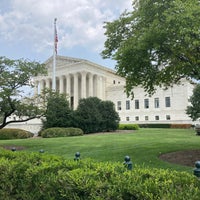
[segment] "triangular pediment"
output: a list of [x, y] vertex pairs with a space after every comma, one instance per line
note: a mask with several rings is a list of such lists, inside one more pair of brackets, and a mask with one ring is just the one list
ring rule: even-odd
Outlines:
[[[79, 63], [85, 61], [84, 59], [75, 58], [63, 56], [58, 56], [57, 54], [56, 59], [56, 66], [58, 69], [60, 65], [61, 66], [65, 65], [65, 66], [74, 64]], [[53, 56], [51, 56], [51, 57], [43, 63], [46, 65], [47, 69], [50, 68], [52, 68], [53, 62]]]

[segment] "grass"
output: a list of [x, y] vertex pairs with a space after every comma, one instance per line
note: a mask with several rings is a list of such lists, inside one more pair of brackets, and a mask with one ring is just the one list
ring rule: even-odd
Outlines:
[[159, 160], [158, 156], [163, 153], [178, 151], [183, 150], [200, 149], [200, 137], [195, 135], [195, 131], [186, 129], [141, 129], [137, 131], [131, 131], [127, 133], [103, 134], [96, 134], [72, 137], [53, 138], [29, 139], [7, 140], [0, 140], [0, 146], [25, 146], [25, 151], [32, 152], [39, 152], [40, 149], [44, 149], [45, 153], [54, 154], [62, 156], [66, 159], [73, 159], [76, 152], [79, 151], [81, 154], [81, 159], [87, 158], [91, 158], [96, 160], [101, 161], [123, 162], [126, 155], [130, 155], [133, 164], [159, 168], [170, 169], [181, 171], [185, 171], [193, 173], [193, 168], [172, 164]]

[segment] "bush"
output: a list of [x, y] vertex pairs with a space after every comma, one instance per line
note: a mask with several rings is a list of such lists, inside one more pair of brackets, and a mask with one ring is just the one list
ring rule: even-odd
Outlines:
[[139, 127], [142, 128], [175, 128], [188, 129], [192, 127], [192, 124], [139, 124]]
[[133, 170], [129, 171], [120, 163], [109, 163], [95, 162], [91, 160], [83, 160], [77, 161], [69, 160], [65, 160], [61, 157], [51, 155], [35, 153], [15, 152], [0, 150], [0, 181], [0, 189], [1, 199], [7, 199], [11, 200], [18, 199], [41, 200], [39, 199], [47, 200], [51, 199], [62, 200], [66, 199], [71, 200], [77, 199], [78, 200], [103, 200], [107, 199], [124, 200], [139, 200], [143, 199], [148, 200], [170, 199], [183, 200], [183, 199], [198, 200], [200, 195], [200, 181], [194, 176], [188, 173], [152, 168], [146, 168], [139, 166], [134, 166]]
[[171, 128], [185, 129], [188, 129], [192, 127], [192, 124], [171, 124]]
[[34, 134], [32, 133], [21, 129], [3, 128], [4, 129], [0, 129], [0, 138], [1, 140], [12, 139], [23, 139], [33, 137]]
[[121, 130], [139, 130], [139, 125], [137, 124], [119, 124], [119, 125], [118, 129]]
[[170, 128], [171, 126], [171, 124], [139, 124], [139, 127], [142, 128]]
[[81, 129], [77, 128], [61, 128], [57, 127], [55, 128], [49, 128], [44, 130], [39, 134], [44, 138], [60, 137], [73, 136], [79, 136], [83, 135], [83, 131]]
[[109, 131], [114, 131], [117, 129], [119, 122], [119, 116], [114, 107], [114, 103], [110, 101], [103, 101], [96, 97], [88, 97], [90, 98], [80, 99], [79, 104], [76, 111], [74, 113], [74, 127], [76, 127], [81, 128], [84, 132], [85, 134], [90, 133], [102, 132]]

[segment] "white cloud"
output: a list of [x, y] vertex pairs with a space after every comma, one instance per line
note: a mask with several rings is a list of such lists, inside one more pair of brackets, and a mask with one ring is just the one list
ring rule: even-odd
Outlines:
[[104, 35], [103, 24], [104, 21], [111, 21], [116, 18], [126, 9], [131, 9], [131, 0], [73, 0], [25, 0], [1, 0], [0, 5], [0, 25], [1, 29], [0, 36], [1, 40], [14, 43], [19, 43], [23, 42], [29, 44], [31, 49], [36, 49], [41, 52], [53, 45], [53, 27], [54, 17], [57, 17], [57, 26], [59, 41], [59, 50], [61, 50], [76, 46], [84, 46], [91, 49], [93, 51], [99, 51], [99, 49], [103, 48], [103, 44], [105, 39]]

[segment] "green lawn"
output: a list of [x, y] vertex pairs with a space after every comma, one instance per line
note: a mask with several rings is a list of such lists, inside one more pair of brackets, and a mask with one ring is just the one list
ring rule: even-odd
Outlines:
[[180, 166], [178, 165], [172, 164], [159, 160], [158, 157], [161, 153], [164, 153], [182, 150], [191, 149], [200, 149], [200, 136], [196, 136], [195, 132], [194, 130], [180, 129], [141, 129], [137, 131], [131, 131], [128, 133], [102, 134], [94, 134], [77, 137], [54, 138], [44, 139], [45, 138], [37, 139], [9, 140], [0, 140], [0, 146], [22, 146], [26, 147], [25, 151], [34, 152], [39, 152], [40, 149], [44, 149], [45, 153], [56, 154], [62, 156], [67, 159], [73, 159], [76, 152], [79, 151], [82, 159], [87, 158], [91, 158], [100, 161], [116, 161], [123, 162], [126, 155], [128, 155], [131, 157], [133, 164], [147, 166], [152, 167], [173, 169], [183, 171], [193, 172], [193, 168]]

